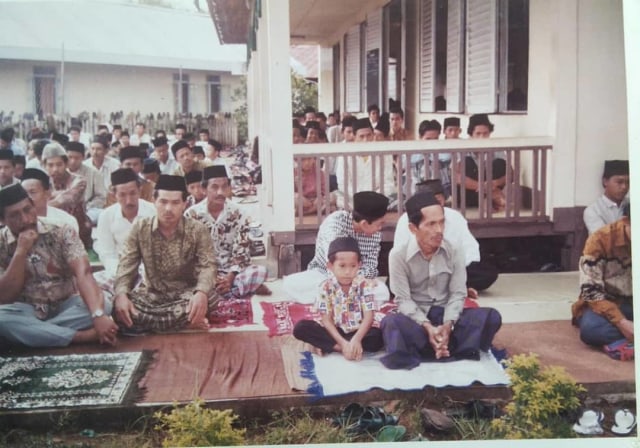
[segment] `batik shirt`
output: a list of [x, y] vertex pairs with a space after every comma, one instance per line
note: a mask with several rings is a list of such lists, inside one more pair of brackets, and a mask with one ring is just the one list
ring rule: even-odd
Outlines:
[[344, 292], [336, 277], [331, 272], [329, 278], [320, 285], [320, 290], [318, 298], [316, 302], [316, 309], [322, 315], [329, 315], [332, 319], [337, 328], [341, 329], [346, 333], [354, 332], [358, 329], [364, 317], [364, 311], [375, 311], [376, 309], [371, 281], [361, 276], [357, 276], [352, 282], [349, 292]]
[[206, 227], [192, 219], [182, 218], [174, 235], [169, 240], [159, 231], [157, 217], [150, 217], [139, 220], [135, 223], [125, 243], [119, 262], [115, 280], [115, 295], [130, 293], [138, 276], [138, 265], [143, 261], [145, 268], [145, 276], [144, 283], [148, 291], [158, 293], [164, 297], [173, 297], [181, 294], [188, 290], [194, 292], [199, 290], [208, 296], [213, 290], [216, 274], [212, 241]]
[[324, 273], [328, 272], [326, 267], [328, 247], [332, 241], [338, 237], [351, 236], [357, 240], [362, 259], [362, 267], [359, 273], [368, 278], [374, 278], [379, 274], [377, 269], [381, 238], [381, 232], [377, 232], [371, 236], [360, 233], [356, 233], [353, 227], [353, 221], [351, 213], [346, 211], [337, 211], [330, 214], [322, 223], [319, 228], [315, 248], [315, 256], [309, 264], [307, 269], [313, 269], [318, 270]]
[[[38, 238], [26, 257], [25, 270], [25, 282], [20, 297], [15, 298], [16, 301], [28, 303], [35, 307], [36, 315], [39, 319], [46, 319], [50, 313], [55, 314], [57, 305], [77, 292], [70, 263], [87, 255], [84, 248], [75, 231], [67, 225], [60, 226], [38, 220], [37, 228]], [[5, 225], [0, 231], [0, 275], [4, 275], [16, 250], [17, 239]]]
[[213, 218], [208, 209], [208, 200], [205, 199], [187, 210], [185, 216], [192, 218], [204, 224], [209, 231], [213, 240], [214, 251], [218, 272], [224, 274], [231, 272], [240, 272], [251, 264], [249, 232], [250, 219], [243, 215], [238, 207], [227, 201], [217, 219]]
[[633, 293], [632, 280], [631, 243], [624, 231], [625, 224], [623, 220], [619, 220], [611, 224], [606, 225], [589, 236], [579, 263], [580, 279], [580, 298], [572, 307], [572, 313], [574, 318], [581, 316], [587, 306], [594, 312], [604, 317], [612, 323], [616, 323], [623, 319], [624, 315], [620, 310], [619, 305], [625, 302], [631, 303]]

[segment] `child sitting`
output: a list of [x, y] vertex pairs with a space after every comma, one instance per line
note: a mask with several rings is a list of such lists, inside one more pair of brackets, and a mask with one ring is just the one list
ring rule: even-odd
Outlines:
[[316, 308], [322, 317], [321, 324], [311, 320], [302, 320], [296, 324], [293, 333], [296, 338], [314, 346], [323, 354], [340, 351], [347, 360], [361, 360], [363, 351], [376, 352], [384, 346], [380, 329], [372, 327], [376, 305], [369, 280], [357, 274], [362, 264], [357, 240], [351, 237], [337, 237], [329, 246], [327, 267], [331, 274], [320, 286], [319, 296], [316, 301]]

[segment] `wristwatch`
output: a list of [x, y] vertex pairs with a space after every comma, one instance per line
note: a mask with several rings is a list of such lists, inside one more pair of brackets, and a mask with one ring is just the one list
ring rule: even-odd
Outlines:
[[96, 309], [91, 315], [92, 319], [103, 317], [105, 314], [103, 309], [101, 308]]

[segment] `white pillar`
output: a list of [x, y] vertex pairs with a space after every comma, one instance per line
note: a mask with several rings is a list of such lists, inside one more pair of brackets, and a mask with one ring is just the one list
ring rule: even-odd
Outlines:
[[319, 59], [318, 88], [318, 101], [319, 111], [324, 111], [327, 115], [334, 111], [334, 97], [333, 74], [333, 48], [329, 47], [319, 47], [318, 53]]

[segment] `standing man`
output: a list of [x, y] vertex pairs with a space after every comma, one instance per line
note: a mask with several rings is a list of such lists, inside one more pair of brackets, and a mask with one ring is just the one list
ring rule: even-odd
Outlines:
[[629, 189], [629, 165], [628, 160], [607, 160], [604, 165], [604, 170], [602, 178], [602, 184], [604, 188], [604, 193], [597, 201], [586, 208], [583, 215], [584, 221], [590, 235], [600, 228], [619, 220], [622, 217], [624, 205], [629, 202], [625, 199]]
[[[318, 286], [328, 277], [327, 264], [327, 253], [330, 243], [339, 237], [351, 236], [357, 240], [361, 255], [362, 265], [358, 273], [369, 279], [375, 279], [378, 274], [378, 260], [382, 235], [381, 231], [389, 202], [387, 196], [371, 191], [357, 192], [353, 197], [354, 208], [352, 212], [341, 210], [333, 212], [323, 221], [318, 230], [315, 248], [315, 255], [305, 271], [286, 276], [283, 281], [283, 286], [286, 293], [294, 300], [301, 303], [311, 304], [315, 301]], [[387, 301], [389, 297], [389, 291], [382, 282], [376, 281], [373, 290], [375, 300], [379, 303]]]
[[[209, 231], [203, 224], [183, 216], [185, 209], [187, 193], [184, 178], [180, 176], [162, 175], [157, 183], [154, 195], [156, 211], [156, 216], [142, 219], [135, 223], [125, 243], [120, 259], [115, 280], [115, 293], [114, 306], [116, 319], [130, 332], [170, 332], [186, 329], [208, 329], [207, 315], [217, 300], [214, 290], [216, 275], [213, 245]], [[140, 263], [144, 263], [145, 272], [143, 284], [134, 288]]]
[[72, 174], [76, 174], [83, 177], [87, 183], [83, 199], [86, 207], [87, 214], [93, 225], [97, 224], [99, 216], [105, 206], [107, 193], [105, 187], [105, 183], [101, 173], [97, 171], [94, 167], [83, 164], [85, 153], [85, 145], [79, 142], [69, 142], [67, 145], [68, 169]]
[[38, 219], [35, 208], [22, 186], [14, 185], [0, 191], [0, 217], [6, 225], [0, 232], [0, 338], [12, 344], [20, 344], [32, 347], [62, 347], [74, 343], [98, 342], [115, 345], [117, 326], [110, 317], [111, 303], [106, 300], [94, 280], [85, 250], [77, 235], [70, 227], [47, 224]]
[[409, 228], [414, 237], [404, 244], [393, 248], [389, 256], [390, 287], [395, 295], [395, 301], [398, 305], [398, 313], [388, 315], [380, 322], [387, 353], [381, 360], [386, 367], [393, 369], [412, 369], [424, 360], [453, 358], [458, 359], [479, 359], [479, 352], [489, 350], [494, 336], [501, 326], [501, 316], [496, 310], [489, 308], [463, 309], [466, 292], [465, 282], [466, 278], [464, 252], [453, 247], [443, 237], [445, 220], [443, 208], [431, 192], [425, 191], [414, 194], [405, 205], [409, 219]]
[[209, 230], [213, 240], [217, 269], [216, 292], [224, 298], [245, 298], [254, 293], [264, 295], [272, 293], [264, 283], [267, 277], [266, 267], [257, 265], [251, 263], [249, 232], [250, 220], [229, 199], [231, 195], [231, 184], [224, 166], [210, 166], [205, 169], [202, 179], [202, 184], [206, 192], [206, 199], [188, 209], [184, 216], [195, 219], [203, 223]]
[[138, 220], [155, 215], [155, 208], [152, 203], [141, 199], [140, 194], [142, 180], [131, 168], [122, 168], [113, 172], [111, 176], [112, 191], [117, 203], [106, 208], [101, 215], [96, 231], [96, 240], [94, 248], [104, 266], [107, 279], [113, 279], [116, 273], [120, 254], [127, 238], [133, 226]]

